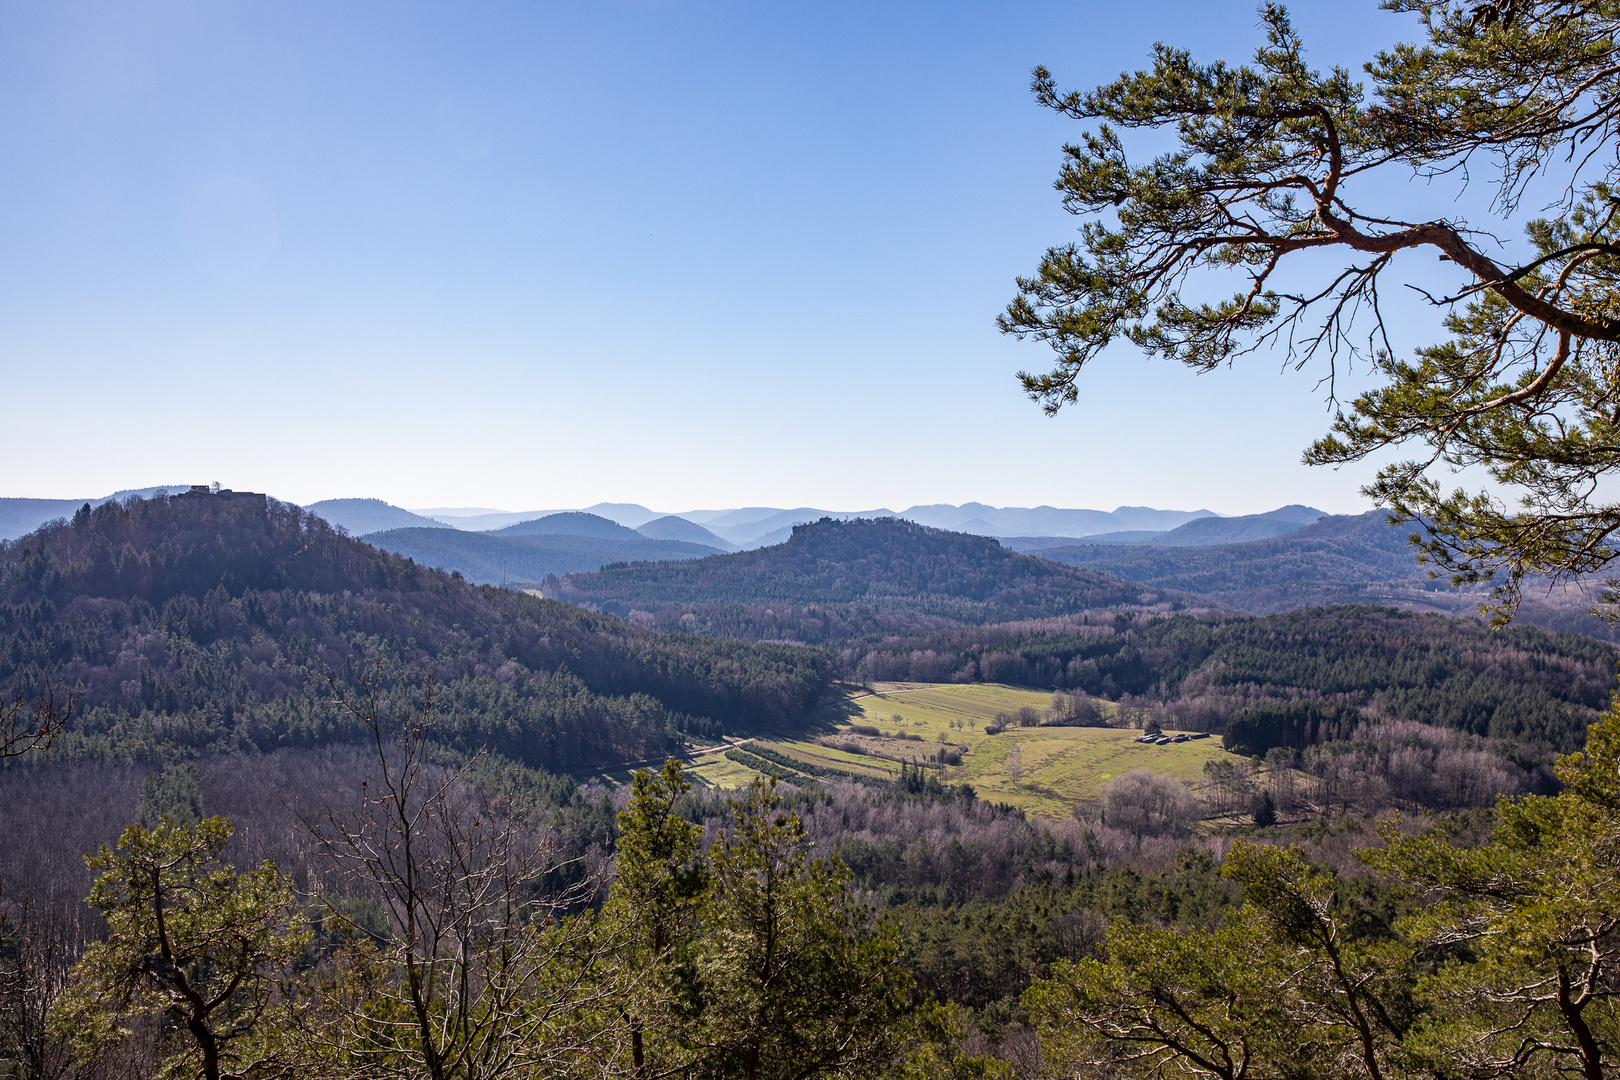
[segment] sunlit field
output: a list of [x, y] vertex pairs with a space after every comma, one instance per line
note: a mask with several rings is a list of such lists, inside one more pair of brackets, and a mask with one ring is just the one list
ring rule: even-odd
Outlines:
[[[933, 764], [944, 783], [971, 783], [981, 798], [1012, 805], [1040, 817], [1064, 817], [1116, 775], [1140, 768], [1190, 782], [1202, 781], [1205, 763], [1224, 754], [1217, 739], [1202, 738], [1163, 746], [1136, 743], [1137, 730], [1099, 727], [1009, 727], [996, 735], [985, 732], [999, 713], [1012, 714], [1025, 705], [1044, 713], [1050, 704], [1050, 693], [994, 684], [905, 684], [879, 684], [851, 699], [848, 718], [817, 738], [750, 741], [738, 748], [748, 765], [719, 754], [705, 756], [689, 770], [701, 782], [720, 788], [738, 788], [766, 770], [795, 780], [794, 769], [774, 756], [801, 764], [806, 779], [837, 773], [873, 779], [893, 778], [905, 762]], [[942, 756], [960, 755], [960, 764], [938, 765]], [[1095, 702], [1107, 717], [1116, 712], [1111, 702]]]

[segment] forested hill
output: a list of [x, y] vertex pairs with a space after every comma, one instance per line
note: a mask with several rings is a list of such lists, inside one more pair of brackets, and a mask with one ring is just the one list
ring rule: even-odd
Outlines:
[[[632, 560], [673, 560], [697, 558], [718, 553], [720, 549], [681, 541], [651, 539], [626, 529], [632, 539], [610, 536], [546, 532], [514, 533], [507, 530], [485, 533], [449, 529], [405, 528], [369, 534], [362, 538], [379, 548], [443, 570], [456, 572], [476, 583], [519, 587], [541, 581], [549, 575], [595, 571], [610, 563]], [[584, 514], [555, 517], [592, 517]]]
[[[1250, 613], [1267, 614], [1310, 606], [1371, 604], [1471, 616], [1488, 597], [1488, 587], [1454, 589], [1446, 578], [1429, 578], [1428, 567], [1418, 564], [1408, 538], [1416, 529], [1412, 524], [1389, 526], [1386, 511], [1376, 510], [1361, 515], [1325, 517], [1314, 524], [1279, 537], [1207, 547], [1087, 544], [1082, 542], [1039, 549], [1041, 557], [1098, 571], [1150, 586], [1193, 593]], [[1617, 635], [1590, 611], [1596, 596], [1577, 587], [1548, 589], [1529, 581], [1517, 620], [1547, 629], [1617, 641]]]
[[343, 536], [316, 515], [260, 497], [199, 494], [99, 506], [0, 547], [0, 688], [32, 693], [46, 675], [86, 688], [77, 719], [57, 753], [142, 756], [194, 750], [305, 745], [346, 738], [354, 732], [326, 683], [333, 674], [346, 686], [352, 665], [381, 659], [391, 681], [433, 668], [445, 708], [439, 738], [463, 749], [486, 743], [515, 760], [558, 770], [659, 754], [676, 744], [681, 729], [701, 733], [792, 720], [815, 702], [827, 683], [826, 659], [816, 650], [657, 634], [576, 607], [468, 583]]
[[1130, 580], [1173, 587], [1222, 598], [1259, 615], [1295, 607], [1335, 602], [1381, 602], [1390, 582], [1429, 583], [1431, 589], [1446, 589], [1446, 582], [1428, 579], [1407, 539], [1413, 527], [1390, 527], [1385, 511], [1373, 511], [1362, 515], [1326, 517], [1314, 524], [1279, 537], [1205, 547], [1128, 546], [1078, 543], [1041, 549], [1042, 557], [1112, 573]]
[[[545, 582], [546, 595], [616, 613], [683, 611], [698, 620], [725, 620], [724, 607], [746, 610], [774, 604], [850, 606], [909, 611], [960, 626], [1092, 611], [1180, 603], [1186, 597], [1128, 583], [1112, 576], [1014, 553], [989, 538], [935, 529], [892, 518], [843, 520], [826, 519], [795, 527], [788, 542], [765, 548], [689, 561], [611, 566], [592, 574], [572, 574]], [[825, 640], [839, 635], [822, 632], [815, 637]], [[699, 628], [729, 634], [726, 628]]]

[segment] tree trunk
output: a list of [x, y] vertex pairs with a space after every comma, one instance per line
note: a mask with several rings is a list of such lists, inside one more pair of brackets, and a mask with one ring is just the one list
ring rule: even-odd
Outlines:
[[1559, 1010], [1578, 1046], [1583, 1080], [1604, 1080], [1600, 1049], [1589, 1027], [1584, 1020], [1583, 1012], [1585, 1003], [1573, 1000], [1569, 975], [1561, 964], [1557, 973], [1558, 1003]]
[[205, 1080], [221, 1080], [219, 1050], [217, 1041], [206, 1025], [200, 1021], [188, 1018], [187, 1025], [201, 1049], [203, 1057], [202, 1072]]

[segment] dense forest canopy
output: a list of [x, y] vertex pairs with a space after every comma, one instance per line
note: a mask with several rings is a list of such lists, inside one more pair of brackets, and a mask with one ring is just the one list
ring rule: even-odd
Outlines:
[[318, 517], [262, 497], [190, 495], [107, 504], [0, 547], [0, 686], [32, 693], [47, 675], [85, 688], [76, 719], [58, 753], [147, 755], [168, 744], [196, 750], [310, 745], [347, 737], [326, 680], [375, 661], [401, 680], [408, 669], [438, 671], [445, 740], [466, 748], [486, 742], [516, 760], [557, 770], [660, 754], [674, 747], [682, 730], [700, 733], [792, 720], [814, 704], [827, 683], [826, 658], [809, 649], [657, 634], [569, 605], [467, 583], [341, 535]]

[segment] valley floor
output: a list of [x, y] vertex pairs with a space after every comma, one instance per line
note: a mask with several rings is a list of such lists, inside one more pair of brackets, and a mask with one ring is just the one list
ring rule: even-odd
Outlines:
[[1200, 735], [1178, 743], [1160, 745], [1136, 743], [1139, 729], [1107, 727], [1010, 726], [996, 734], [987, 733], [999, 714], [1014, 714], [1021, 706], [1045, 711], [1051, 693], [997, 684], [880, 683], [847, 698], [839, 720], [821, 732], [794, 738], [737, 740], [732, 751], [715, 749], [691, 756], [688, 774], [701, 783], [720, 789], [738, 789], [769, 770], [787, 779], [810, 777], [888, 780], [897, 777], [903, 765], [917, 764], [935, 770], [944, 784], [971, 784], [981, 799], [1009, 804], [1040, 818], [1068, 818], [1114, 777], [1139, 768], [1194, 784], [1203, 782], [1205, 762], [1225, 756], [1218, 739]]

